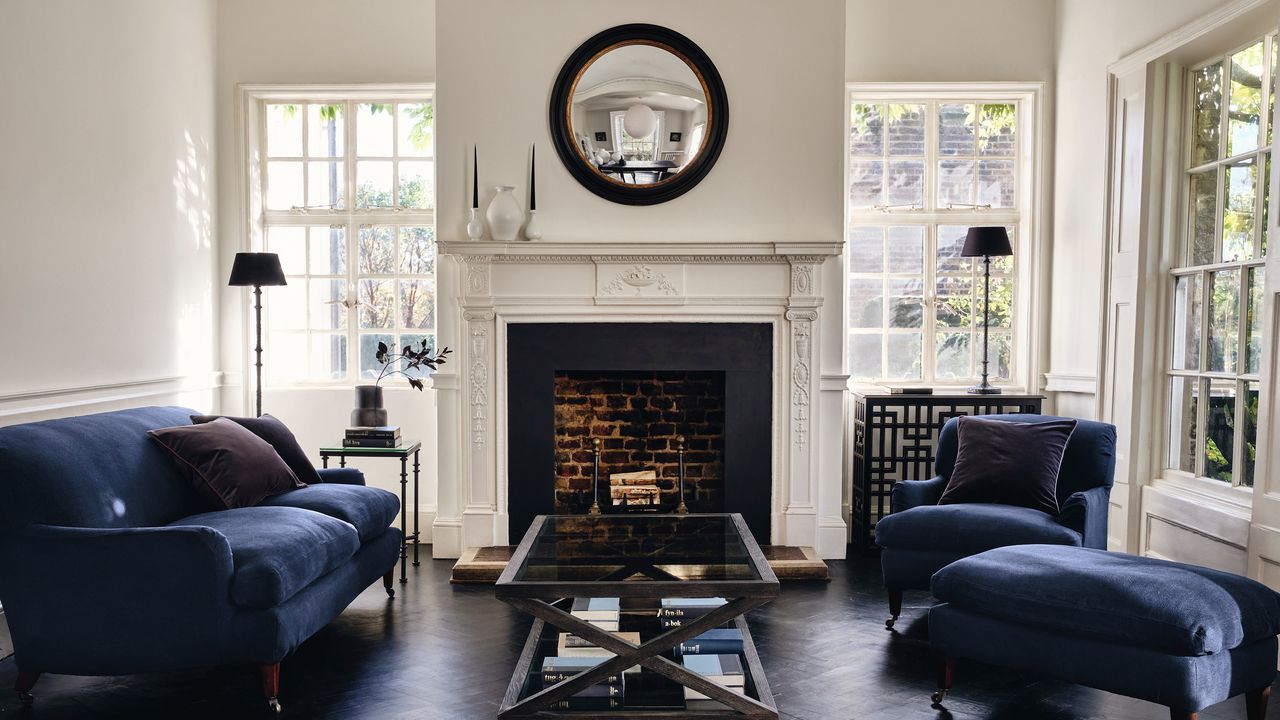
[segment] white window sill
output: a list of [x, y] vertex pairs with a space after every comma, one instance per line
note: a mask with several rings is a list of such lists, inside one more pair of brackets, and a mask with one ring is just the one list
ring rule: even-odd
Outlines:
[[1220, 481], [1197, 477], [1175, 471], [1168, 471], [1165, 476], [1153, 479], [1149, 486], [1158, 491], [1183, 498], [1212, 509], [1247, 519], [1252, 515], [1253, 495], [1252, 488], [1228, 485]]

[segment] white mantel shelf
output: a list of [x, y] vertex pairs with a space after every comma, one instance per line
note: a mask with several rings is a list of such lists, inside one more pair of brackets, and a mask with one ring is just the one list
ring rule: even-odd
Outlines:
[[785, 262], [790, 258], [804, 258], [816, 261], [839, 254], [842, 250], [841, 242], [805, 242], [785, 241], [748, 243], [657, 241], [618, 243], [590, 241], [526, 241], [504, 242], [482, 240], [478, 241], [441, 241], [439, 251], [443, 254], [467, 257], [487, 257], [496, 262], [544, 262], [548, 263], [639, 260], [685, 262]]

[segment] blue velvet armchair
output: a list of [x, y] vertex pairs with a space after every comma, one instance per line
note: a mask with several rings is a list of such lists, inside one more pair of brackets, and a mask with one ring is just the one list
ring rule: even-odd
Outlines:
[[150, 407], [0, 428], [0, 597], [11, 629], [19, 675], [16, 689], [25, 704], [31, 702], [31, 690], [39, 674], [118, 675], [235, 663], [259, 664], [267, 701], [278, 712], [279, 661], [342, 611], [352, 599], [381, 576], [389, 595], [403, 535], [390, 524], [400, 509], [395, 494], [365, 486], [360, 471], [348, 468], [320, 471], [321, 483], [274, 496], [254, 507], [209, 512], [177, 467], [147, 435], [147, 430], [189, 423], [190, 409]]
[[[900, 614], [904, 589], [929, 590], [932, 574], [959, 559], [999, 547], [1026, 544], [1054, 544], [1106, 549], [1109, 495], [1114, 481], [1116, 432], [1113, 425], [1080, 419], [1066, 446], [1057, 482], [1058, 516], [1033, 509], [999, 504], [938, 504], [954, 467], [958, 448], [958, 419], [952, 419], [942, 427], [936, 446], [934, 479], [897, 482], [891, 492], [891, 514], [879, 520], [875, 530], [891, 612], [885, 626], [891, 629]], [[1052, 416], [1022, 414], [984, 416], [993, 420], [1015, 422], [1041, 422], [1060, 419]]]

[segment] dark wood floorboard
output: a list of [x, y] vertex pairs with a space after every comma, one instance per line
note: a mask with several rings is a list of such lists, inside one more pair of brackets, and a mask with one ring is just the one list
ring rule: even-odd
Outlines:
[[[933, 675], [924, 622], [929, 600], [926, 594], [908, 594], [898, 633], [883, 629], [886, 608], [876, 557], [872, 556], [831, 563], [832, 582], [784, 583], [780, 600], [751, 614], [752, 629], [780, 710], [788, 720], [965, 720], [983, 718], [994, 720], [1165, 720], [1169, 711], [1156, 705], [1001, 669], [962, 663], [957, 670], [956, 687], [942, 711], [930, 708]], [[379, 583], [369, 589], [338, 619], [307, 642], [283, 664], [281, 699], [287, 717], [353, 720], [411, 718], [462, 720], [493, 718], [529, 625], [526, 619], [494, 598], [491, 587], [449, 585], [451, 560], [427, 560], [388, 602]], [[36, 707], [24, 712], [10, 693], [0, 693], [0, 717], [39, 720], [102, 718], [267, 718], [254, 667], [224, 667], [205, 670], [111, 678], [44, 676], [36, 687]], [[1241, 697], [1203, 712], [1202, 720], [1243, 720], [1246, 712]], [[11, 688], [16, 672], [13, 659], [0, 662], [0, 688]], [[1280, 694], [1272, 693], [1272, 716], [1280, 720]]]

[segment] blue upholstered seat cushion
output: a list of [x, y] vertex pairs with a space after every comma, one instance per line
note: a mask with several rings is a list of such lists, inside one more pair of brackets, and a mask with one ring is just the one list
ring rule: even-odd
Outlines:
[[876, 525], [876, 543], [885, 548], [974, 553], [1014, 544], [1034, 544], [1081, 545], [1080, 533], [1057, 523], [1048, 513], [1030, 508], [995, 504], [971, 504], [933, 505], [916, 507], [881, 518]]
[[399, 499], [395, 494], [381, 489], [358, 485], [330, 484], [321, 483], [266, 498], [257, 506], [292, 507], [314, 511], [349, 523], [355, 527], [362, 543], [382, 534], [391, 524], [399, 511]]
[[233, 573], [229, 597], [234, 604], [247, 607], [270, 608], [281, 604], [314, 581], [348, 561], [360, 546], [359, 536], [352, 525], [324, 514], [299, 508], [258, 506], [197, 514], [172, 522], [170, 526], [205, 526], [221, 532], [227, 539], [232, 551]]
[[1280, 595], [1259, 583], [1242, 576], [1184, 564], [1092, 549], [1042, 545], [1024, 545], [1000, 548], [959, 560], [936, 572], [932, 579], [932, 594], [940, 600], [994, 618], [1185, 656], [1213, 654], [1280, 634]]

